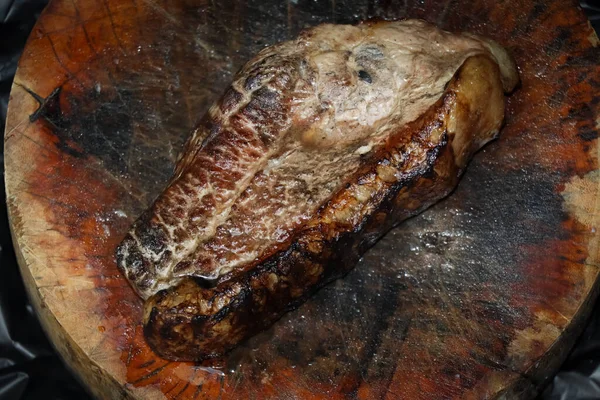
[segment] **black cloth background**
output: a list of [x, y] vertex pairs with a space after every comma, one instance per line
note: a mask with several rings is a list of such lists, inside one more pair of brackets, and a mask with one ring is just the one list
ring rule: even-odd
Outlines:
[[[2, 180], [0, 184], [0, 400], [65, 400], [70, 399], [85, 400], [91, 398], [58, 357], [45, 336], [27, 299], [17, 265], [11, 241], [6, 212], [4, 185], [4, 172], [3, 149], [0, 148], [0, 164]], [[540, 397], [544, 400], [585, 400], [600, 399], [600, 303], [595, 308], [589, 323], [573, 351], [556, 376]], [[28, 35], [48, 0], [0, 0], [0, 133], [4, 132], [5, 121], [10, 89], [18, 61]], [[600, 32], [600, 1], [587, 0], [580, 3], [597, 31]]]

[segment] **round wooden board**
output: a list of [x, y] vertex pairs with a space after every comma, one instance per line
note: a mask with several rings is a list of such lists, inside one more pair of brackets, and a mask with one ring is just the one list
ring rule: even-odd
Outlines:
[[[95, 395], [102, 398], [255, 399], [376, 399], [531, 398], [555, 371], [580, 332], [598, 292], [598, 250], [599, 194], [598, 149], [600, 66], [597, 37], [574, 1], [454, 0], [439, 2], [428, 0], [289, 0], [190, 1], [178, 0], [54, 0], [43, 13], [28, 42], [13, 86], [5, 138], [6, 180], [11, 225], [23, 276], [40, 318], [57, 349]], [[301, 28], [325, 21], [350, 22], [368, 18], [422, 17], [451, 30], [465, 30], [493, 37], [512, 51], [521, 70], [522, 86], [508, 99], [507, 122], [500, 138], [477, 155], [453, 196], [391, 232], [370, 251], [351, 274], [325, 288], [299, 308], [222, 359], [199, 364], [168, 362], [155, 356], [145, 344], [139, 324], [142, 304], [115, 267], [113, 251], [133, 221], [163, 188], [186, 135], [243, 62], [263, 46], [295, 35]]]

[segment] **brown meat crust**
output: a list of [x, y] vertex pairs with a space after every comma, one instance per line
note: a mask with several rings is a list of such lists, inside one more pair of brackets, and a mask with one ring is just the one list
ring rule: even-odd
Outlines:
[[241, 273], [220, 276], [215, 287], [207, 288], [196, 278], [185, 278], [177, 286], [158, 292], [145, 303], [144, 333], [152, 349], [163, 357], [175, 360], [199, 360], [220, 355], [255, 333], [268, 327], [286, 312], [297, 307], [319, 288], [351, 270], [362, 254], [390, 229], [405, 219], [422, 211], [447, 195], [453, 190], [472, 155], [483, 145], [497, 136], [504, 117], [504, 93], [499, 65], [487, 55], [474, 55], [466, 60], [449, 83], [441, 98], [419, 118], [389, 135], [384, 145], [362, 158], [357, 172], [348, 178], [345, 185], [320, 207], [315, 216], [291, 237], [281, 251], [258, 261], [253, 268]]

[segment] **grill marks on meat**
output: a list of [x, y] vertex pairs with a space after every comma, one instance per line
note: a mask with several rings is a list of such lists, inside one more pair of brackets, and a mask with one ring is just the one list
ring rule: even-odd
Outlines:
[[[514, 64], [504, 49], [493, 42], [469, 35], [451, 35], [421, 21], [403, 21], [347, 26], [324, 25], [304, 31], [297, 39], [264, 49], [240, 71], [219, 102], [211, 108], [189, 140], [169, 186], [137, 222], [117, 250], [117, 264], [146, 302], [144, 320], [146, 339], [163, 358], [197, 360], [221, 354], [245, 338], [266, 327], [326, 283], [346, 273], [372, 244], [391, 227], [450, 193], [472, 154], [497, 134], [504, 116], [504, 96], [518, 81]], [[213, 279], [210, 289], [196, 278]]]

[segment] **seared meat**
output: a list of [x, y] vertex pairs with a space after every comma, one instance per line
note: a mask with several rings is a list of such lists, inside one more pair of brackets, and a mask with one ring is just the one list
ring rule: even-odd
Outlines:
[[349, 271], [363, 253], [389, 229], [444, 197], [453, 189], [472, 154], [497, 135], [504, 117], [504, 93], [513, 89], [518, 80], [515, 64], [503, 48], [492, 41], [466, 34], [456, 35], [444, 32], [420, 20], [344, 25], [323, 25], [303, 31], [297, 39], [266, 48], [242, 68], [221, 99], [211, 108], [189, 140], [170, 183], [147, 212], [140, 217], [117, 250], [117, 264], [140, 296], [147, 300], [144, 315], [145, 335], [152, 348], [163, 357], [181, 360], [199, 360], [225, 352], [250, 335], [269, 326], [285, 312], [299, 305], [318, 288]]

